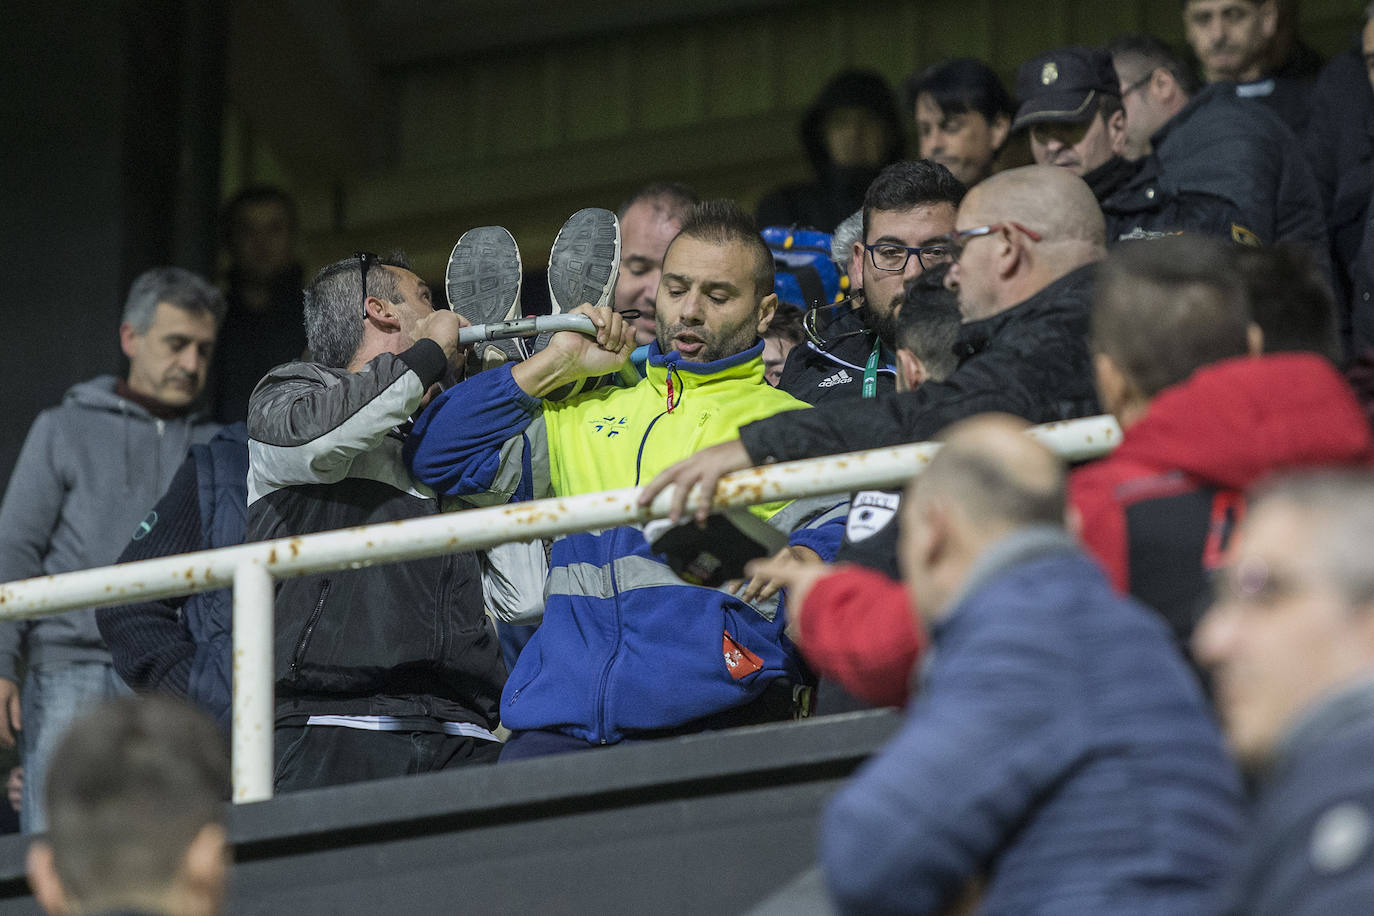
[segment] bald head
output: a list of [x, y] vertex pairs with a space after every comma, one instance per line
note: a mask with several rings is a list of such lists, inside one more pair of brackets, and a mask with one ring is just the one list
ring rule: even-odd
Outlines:
[[920, 501], [931, 495], [955, 507], [980, 534], [995, 538], [1008, 530], [1033, 524], [1064, 525], [1064, 471], [1059, 459], [1024, 433], [1030, 424], [1009, 415], [985, 414], [952, 424], [941, 435], [942, 447], [922, 474], [913, 480], [911, 494]]
[[1013, 221], [1021, 223], [1041, 235], [1045, 243], [1077, 242], [1101, 248], [1105, 248], [1105, 224], [1100, 208], [1092, 192], [1083, 180], [1067, 170], [1053, 166], [1032, 165], [1002, 172], [977, 185], [969, 194], [960, 210], [960, 227], [966, 212], [980, 224]]
[[972, 188], [957, 212], [956, 227], [961, 231], [984, 227], [997, 227], [994, 233], [968, 238], [948, 275], [949, 286], [959, 289], [959, 305], [965, 321], [975, 321], [994, 316], [1024, 301], [1067, 274], [1106, 256], [1104, 220], [1093, 193], [1081, 179], [1064, 168], [1052, 166], [1030, 166], [1001, 172]]
[[902, 505], [899, 558], [904, 579], [918, 613], [933, 621], [944, 617], [967, 582], [976, 562], [994, 543], [1020, 529], [1035, 525], [1064, 526], [1065, 480], [1061, 462], [1025, 433], [1028, 423], [1006, 415], [985, 414], [949, 426], [942, 435], [943, 445], [923, 472], [910, 485]]

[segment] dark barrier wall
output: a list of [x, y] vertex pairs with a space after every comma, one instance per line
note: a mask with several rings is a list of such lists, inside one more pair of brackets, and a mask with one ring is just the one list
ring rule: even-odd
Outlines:
[[[229, 912], [240, 914], [441, 914], [468, 913], [743, 914], [814, 864], [818, 817], [826, 800], [851, 772], [895, 731], [900, 717], [888, 711], [844, 715], [452, 772], [300, 793], [233, 810], [230, 828], [236, 859]], [[15, 836], [0, 841], [0, 915], [35, 912], [22, 876], [26, 841]]]

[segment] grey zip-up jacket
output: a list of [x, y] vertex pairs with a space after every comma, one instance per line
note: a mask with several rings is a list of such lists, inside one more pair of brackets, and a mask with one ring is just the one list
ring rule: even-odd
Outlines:
[[[60, 405], [42, 412], [31, 427], [0, 506], [0, 582], [113, 564], [142, 520], [166, 490], [192, 444], [208, 441], [219, 427], [198, 415], [164, 421], [154, 417], [139, 405], [115, 394], [116, 377], [106, 374], [68, 389]], [[31, 666], [48, 662], [111, 661], [90, 608], [27, 621], [0, 622], [0, 677], [16, 681], [20, 656]]]

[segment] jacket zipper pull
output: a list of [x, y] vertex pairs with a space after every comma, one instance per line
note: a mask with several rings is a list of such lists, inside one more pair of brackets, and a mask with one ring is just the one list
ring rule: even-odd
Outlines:
[[667, 412], [671, 413], [674, 407], [674, 397], [673, 368], [670, 364], [666, 378], [667, 386]]

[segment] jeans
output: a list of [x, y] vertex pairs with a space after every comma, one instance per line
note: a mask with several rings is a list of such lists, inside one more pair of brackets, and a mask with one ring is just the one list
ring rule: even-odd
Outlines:
[[22, 797], [21, 826], [24, 833], [39, 833], [47, 829], [43, 802], [48, 762], [69, 725], [104, 700], [132, 693], [110, 664], [96, 661], [45, 664], [31, 668], [27, 673], [21, 695], [22, 730], [20, 736], [21, 758], [24, 769]]

